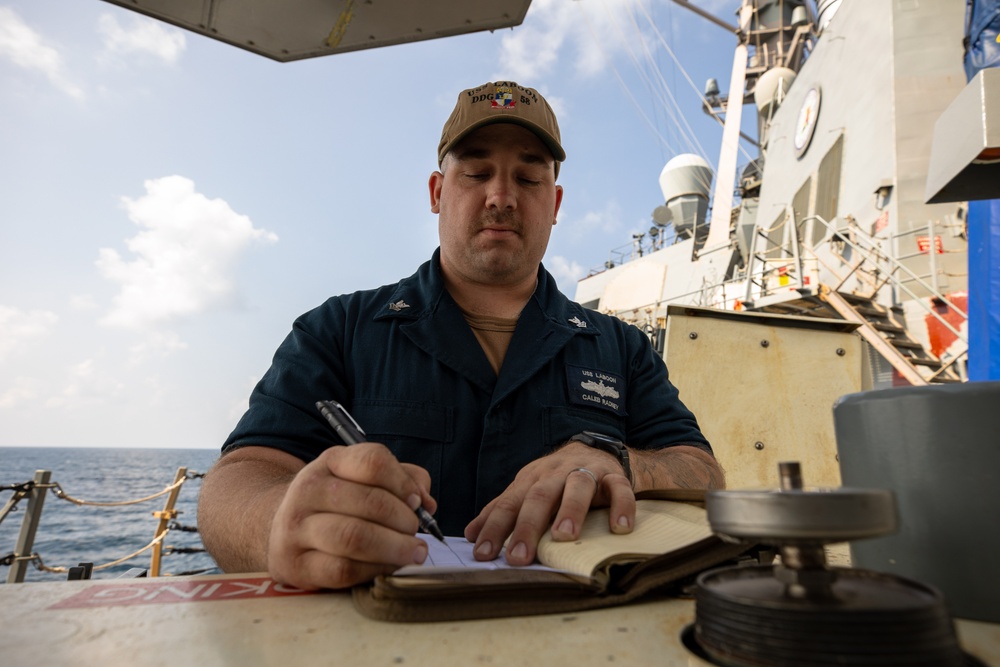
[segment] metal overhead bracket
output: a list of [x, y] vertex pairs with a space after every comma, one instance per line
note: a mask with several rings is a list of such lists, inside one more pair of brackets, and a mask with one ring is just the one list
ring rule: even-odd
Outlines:
[[476, 32], [513, 27], [522, 23], [532, 0], [421, 0], [319, 0], [104, 0], [111, 3], [281, 62]]
[[936, 203], [1000, 198], [1000, 68], [987, 68], [979, 72], [957, 96], [935, 123], [925, 194], [927, 204]]

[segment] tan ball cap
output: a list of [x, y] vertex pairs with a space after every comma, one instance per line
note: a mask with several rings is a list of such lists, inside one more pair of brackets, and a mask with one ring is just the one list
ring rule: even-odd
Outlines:
[[463, 138], [478, 128], [494, 123], [505, 122], [518, 124], [534, 132], [550, 150], [555, 160], [555, 172], [558, 176], [560, 162], [565, 161], [566, 155], [561, 145], [559, 128], [554, 112], [542, 95], [535, 90], [509, 81], [484, 84], [460, 93], [454, 110], [444, 125], [438, 149], [439, 166], [447, 153]]

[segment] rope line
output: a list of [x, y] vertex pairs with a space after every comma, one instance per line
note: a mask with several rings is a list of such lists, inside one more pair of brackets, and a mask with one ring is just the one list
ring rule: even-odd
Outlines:
[[[14, 553], [7, 557], [12, 561], [31, 561], [38, 570], [51, 573], [65, 573], [69, 572], [69, 568], [60, 566], [49, 566], [45, 564], [40, 554], [36, 552], [28, 556], [16, 556]], [[162, 541], [170, 531], [167, 529], [164, 533], [153, 539], [150, 543], [133, 553], [113, 561], [92, 567], [94, 571], [105, 569], [122, 563], [138, 556], [152, 548]]]
[[25, 482], [0, 486], [0, 491], [13, 491], [15, 507], [17, 502], [33, 489], [52, 489], [55, 496], [63, 500], [82, 506], [100, 506], [105, 507], [124, 506], [146, 502], [163, 496], [180, 487], [189, 479], [202, 479], [205, 473], [189, 472], [183, 478], [154, 494], [139, 499], [120, 501], [93, 501], [76, 498], [65, 491], [59, 482], [55, 481], [40, 485], [32, 480]]
[[[206, 474], [193, 471], [158, 492], [138, 499], [121, 501], [96, 501], [77, 498], [67, 493], [57, 481], [38, 483], [33, 480], [19, 483], [0, 485], [0, 491], [11, 491], [12, 495], [0, 514], [0, 523], [8, 513], [16, 508], [18, 503], [36, 489], [52, 489], [56, 497], [79, 506], [117, 507], [138, 504], [158, 498], [178, 489], [188, 480], [203, 478]], [[148, 544], [132, 553], [107, 563], [93, 566], [94, 571], [110, 568], [135, 558], [163, 542], [166, 536], [174, 529], [184, 532], [198, 532], [197, 527], [182, 525], [176, 522], [171, 522], [160, 535], [152, 539]], [[0, 557], [0, 566], [11, 566], [18, 562], [30, 562], [40, 571], [51, 573], [68, 573], [71, 568], [46, 565], [41, 555], [36, 552], [26, 555], [20, 555], [15, 552], [11, 552]], [[201, 553], [206, 551], [202, 548], [170, 547], [163, 548], [163, 555], [175, 553]]]
[[54, 483], [54, 494], [61, 499], [68, 501], [77, 505], [99, 506], [106, 507], [125, 506], [144, 502], [161, 497], [166, 494], [183, 485], [187, 478], [185, 477], [170, 485], [159, 492], [139, 499], [122, 501], [91, 501], [79, 499], [69, 495], [58, 483]]

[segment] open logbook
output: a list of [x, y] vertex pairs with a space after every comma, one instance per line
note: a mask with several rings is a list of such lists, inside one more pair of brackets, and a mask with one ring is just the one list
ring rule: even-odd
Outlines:
[[609, 532], [608, 509], [591, 510], [576, 542], [555, 542], [547, 533], [538, 545], [538, 564], [527, 567], [509, 566], [502, 556], [485, 564], [472, 559], [472, 545], [461, 538], [447, 538], [448, 547], [430, 537], [428, 561], [422, 566], [408, 566], [391, 575], [380, 577], [353, 590], [355, 605], [364, 615], [383, 620], [412, 622], [458, 620], [566, 612], [625, 604], [651, 592], [664, 590], [704, 570], [734, 558], [748, 549], [750, 545], [726, 543], [712, 533], [704, 509], [695, 503], [649, 498], [658, 497], [692, 497], [692, 493], [663, 491], [644, 494], [637, 503], [635, 527], [632, 533], [620, 535]]

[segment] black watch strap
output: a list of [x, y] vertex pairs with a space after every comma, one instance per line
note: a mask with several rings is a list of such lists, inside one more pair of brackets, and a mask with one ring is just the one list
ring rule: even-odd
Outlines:
[[570, 441], [579, 441], [586, 445], [606, 452], [613, 455], [622, 467], [625, 475], [629, 482], [634, 487], [634, 481], [627, 447], [621, 441], [614, 437], [599, 433], [590, 431], [584, 431], [571, 437]]

